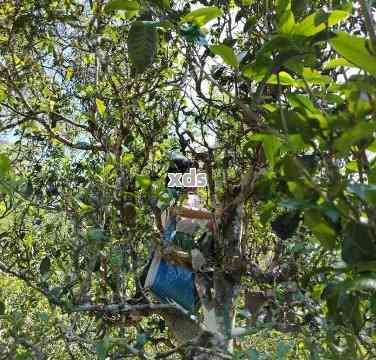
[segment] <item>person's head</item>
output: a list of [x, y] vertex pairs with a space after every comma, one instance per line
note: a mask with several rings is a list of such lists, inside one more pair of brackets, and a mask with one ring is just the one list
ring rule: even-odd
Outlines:
[[[170, 163], [170, 165], [167, 171], [167, 173], [188, 173], [192, 168], [199, 169], [199, 165], [197, 161], [191, 160], [182, 155], [175, 155], [172, 159]], [[190, 191], [194, 191], [195, 188], [172, 188], [174, 189], [178, 189], [184, 191], [182, 192]], [[167, 188], [169, 182], [169, 178], [167, 175], [166, 177], [165, 184]]]

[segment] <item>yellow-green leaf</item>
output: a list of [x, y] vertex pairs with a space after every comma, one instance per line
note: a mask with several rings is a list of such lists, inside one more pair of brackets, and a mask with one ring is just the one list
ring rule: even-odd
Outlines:
[[107, 3], [105, 7], [105, 11], [108, 12], [119, 10], [131, 11], [135, 11], [139, 10], [140, 6], [138, 2], [137, 1], [123, 0], [112, 0]]
[[267, 81], [267, 85], [268, 84], [278, 85], [278, 83], [283, 86], [290, 86], [299, 87], [303, 85], [297, 80], [293, 79], [293, 77], [289, 74], [287, 72], [281, 71], [278, 75], [278, 76], [275, 74], [271, 75]]
[[368, 150], [372, 152], [376, 153], [376, 140], [375, 140], [368, 146], [367, 150]]
[[376, 56], [370, 53], [366, 38], [350, 35], [344, 32], [337, 32], [334, 38], [330, 39], [330, 43], [337, 52], [338, 53], [349, 62], [373, 75], [376, 75]]
[[133, 161], [134, 159], [134, 155], [131, 153], [124, 153], [122, 157], [122, 162], [125, 166], [126, 165]]
[[11, 167], [11, 163], [7, 155], [3, 154], [0, 154], [0, 176], [6, 175], [9, 171]]
[[65, 75], [65, 79], [69, 81], [72, 77], [74, 74], [74, 69], [70, 67], [67, 70]]
[[316, 12], [307, 17], [300, 22], [296, 24], [293, 30], [293, 34], [305, 36], [312, 36], [323, 30], [328, 26], [329, 27], [334, 25], [344, 19], [349, 15], [350, 8], [345, 10], [336, 10], [329, 13]]
[[135, 177], [136, 183], [139, 187], [140, 187], [144, 189], [148, 189], [151, 184], [151, 179], [147, 176], [139, 175]]
[[105, 113], [106, 107], [104, 102], [100, 99], [96, 98], [96, 104], [98, 111], [101, 114], [99, 115], [103, 115]]
[[343, 58], [339, 58], [330, 60], [325, 64], [324, 65], [324, 69], [333, 69], [337, 67], [343, 66], [350, 67], [356, 67], [356, 66], [345, 59]]
[[222, 14], [222, 10], [216, 7], [204, 7], [197, 9], [184, 16], [182, 19], [183, 22], [190, 22], [194, 23], [200, 27], [204, 25], [208, 22], [218, 17]]
[[303, 72], [302, 74], [304, 78], [308, 83], [319, 84], [325, 85], [331, 82], [331, 78], [329, 76], [323, 75], [318, 71], [310, 68], [308, 67], [304, 67]]
[[279, 31], [282, 34], [289, 34], [293, 29], [295, 25], [295, 20], [293, 12], [291, 10], [291, 0], [277, 0], [276, 6], [277, 8], [277, 15]]

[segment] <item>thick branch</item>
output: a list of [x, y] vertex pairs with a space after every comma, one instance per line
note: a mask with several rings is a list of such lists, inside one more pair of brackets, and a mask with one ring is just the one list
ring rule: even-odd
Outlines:
[[255, 171], [254, 167], [252, 167], [247, 173], [242, 176], [241, 183], [241, 189], [240, 193], [236, 196], [234, 200], [230, 202], [230, 204], [226, 207], [225, 211], [231, 210], [232, 209], [237, 205], [247, 200], [252, 193], [253, 193], [256, 183], [257, 180], [262, 176], [265, 171], [264, 169], [260, 169], [259, 171]]
[[359, 0], [359, 2], [361, 6], [361, 10], [363, 14], [367, 31], [370, 37], [371, 42], [371, 46], [375, 54], [376, 54], [376, 33], [374, 24], [369, 5], [367, 1], [368, 0]]
[[69, 309], [70, 312], [94, 312], [113, 313], [136, 312], [147, 310], [161, 310], [165, 309], [176, 310], [181, 312], [185, 315], [189, 314], [182, 309], [182, 308], [177, 306], [173, 304], [147, 304], [131, 305], [124, 303], [122, 304], [83, 304], [75, 306]]
[[51, 128], [44, 120], [38, 119], [37, 120], [48, 132], [50, 136], [62, 143], [72, 148], [80, 150], [102, 151], [104, 151], [103, 145], [99, 144], [95, 144], [77, 143], [73, 143], [60, 135], [54, 132]]

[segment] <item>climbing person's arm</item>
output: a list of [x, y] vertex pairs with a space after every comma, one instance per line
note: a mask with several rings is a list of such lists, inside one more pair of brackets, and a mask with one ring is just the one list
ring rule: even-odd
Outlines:
[[209, 219], [207, 220], [213, 219], [213, 213], [210, 212], [206, 210], [194, 210], [190, 208], [182, 207], [176, 207], [170, 210], [177, 215], [188, 218], [197, 219]]

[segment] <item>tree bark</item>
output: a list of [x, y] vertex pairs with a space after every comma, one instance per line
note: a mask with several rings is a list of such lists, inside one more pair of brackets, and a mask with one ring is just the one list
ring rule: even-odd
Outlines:
[[204, 326], [211, 333], [216, 335], [217, 342], [216, 349], [220, 350], [220, 354], [208, 354], [206, 349], [200, 353], [196, 348], [196, 355], [195, 359], [223, 359], [225, 355], [232, 352], [233, 343], [231, 335], [234, 325], [235, 313], [234, 309], [239, 287], [241, 275], [243, 271], [242, 260], [241, 245], [243, 214], [243, 204], [242, 202], [226, 209], [215, 231], [215, 242], [216, 268], [213, 274], [212, 283], [208, 282], [204, 275], [198, 274], [196, 277], [196, 283], [201, 301], [204, 315]]

